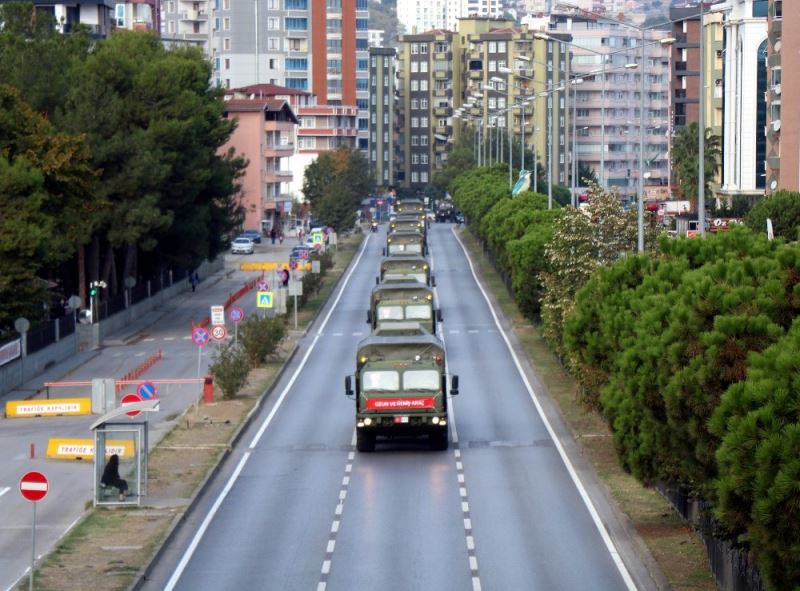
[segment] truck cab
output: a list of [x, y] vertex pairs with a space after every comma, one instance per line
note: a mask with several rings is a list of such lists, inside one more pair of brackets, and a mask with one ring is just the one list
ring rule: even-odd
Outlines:
[[437, 322], [442, 322], [441, 310], [435, 309], [432, 288], [415, 281], [409, 282], [386, 283], [375, 286], [372, 290], [370, 300], [370, 308], [367, 313], [367, 321], [373, 330], [401, 322], [411, 321], [419, 323], [427, 331], [435, 335]]
[[430, 266], [425, 258], [420, 256], [399, 256], [386, 257], [382, 259], [379, 269], [380, 273], [376, 280], [376, 284], [415, 281], [431, 287], [435, 286], [435, 278], [431, 273]]
[[384, 256], [403, 255], [418, 255], [423, 256], [427, 254], [427, 250], [425, 237], [423, 233], [416, 231], [395, 231], [388, 234], [386, 240], [386, 245], [384, 252]]
[[[355, 399], [357, 448], [361, 452], [374, 452], [376, 437], [412, 437], [427, 436], [430, 448], [434, 450], [446, 450], [449, 444], [449, 432], [447, 410], [447, 377], [444, 345], [437, 337], [427, 334], [385, 336], [381, 333], [366, 338], [359, 343], [355, 376], [345, 377], [345, 394]], [[458, 395], [458, 376], [451, 376], [451, 395]]]

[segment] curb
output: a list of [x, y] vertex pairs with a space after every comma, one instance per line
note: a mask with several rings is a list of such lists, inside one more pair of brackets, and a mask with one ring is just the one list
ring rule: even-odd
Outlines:
[[[179, 528], [194, 511], [197, 507], [199, 498], [203, 495], [208, 484], [217, 475], [257, 413], [260, 409], [263, 401], [269, 397], [291, 364], [300, 347], [298, 342], [292, 350], [276, 374], [271, 385], [259, 397], [254, 406], [239, 426], [219, 459], [196, 489], [185, 508], [182, 512], [174, 517], [164, 538], [153, 552], [146, 564], [139, 570], [131, 584], [127, 587], [127, 591], [138, 591], [148, 580], [148, 576], [159, 560], [162, 549], [170, 543], [176, 534]], [[352, 257], [337, 279], [324, 305], [319, 307], [306, 327], [298, 337], [300, 340], [306, 336], [310, 327], [314, 325], [326, 305], [353, 263], [356, 257]], [[362, 237], [360, 245], [366, 237]]]
[[197, 487], [185, 508], [182, 512], [174, 517], [164, 538], [159, 544], [145, 565], [140, 569], [132, 583], [127, 587], [128, 591], [136, 591], [148, 580], [148, 576], [158, 561], [162, 549], [170, 543], [185, 520], [193, 513], [197, 506], [199, 498], [205, 493], [208, 483], [217, 476], [223, 465], [227, 460], [244, 432], [250, 425], [253, 419], [260, 409], [263, 401], [270, 396], [291, 363], [300, 347], [296, 344], [276, 374], [271, 385], [259, 396], [254, 406], [237, 428], [220, 458]]

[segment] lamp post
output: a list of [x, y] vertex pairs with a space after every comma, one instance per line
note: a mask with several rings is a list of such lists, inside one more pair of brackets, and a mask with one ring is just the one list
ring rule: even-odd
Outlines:
[[572, 79], [571, 83], [573, 87], [573, 99], [572, 144], [572, 172], [571, 195], [571, 205], [577, 208], [577, 132], [576, 120], [577, 106], [577, 86], [584, 81], [582, 78]]
[[704, 35], [704, 3], [700, 2], [699, 29], [699, 59], [700, 63], [699, 72], [698, 137], [698, 189], [697, 193], [698, 209], [698, 222], [700, 237], [705, 237], [705, 120], [705, 82], [704, 78], [705, 70], [705, 59], [704, 52], [705, 48]]

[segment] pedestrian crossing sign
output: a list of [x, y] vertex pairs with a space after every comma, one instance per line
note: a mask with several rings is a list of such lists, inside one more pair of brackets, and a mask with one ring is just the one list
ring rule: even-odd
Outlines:
[[257, 291], [257, 308], [273, 308], [273, 292], [267, 291]]

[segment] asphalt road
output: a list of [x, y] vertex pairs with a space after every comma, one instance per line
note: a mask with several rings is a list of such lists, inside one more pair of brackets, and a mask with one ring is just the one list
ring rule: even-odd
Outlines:
[[429, 235], [450, 371], [461, 376], [460, 394], [450, 403], [452, 447], [446, 452], [430, 452], [425, 441], [380, 442], [374, 454], [354, 452], [354, 403], [343, 395], [344, 376], [354, 371], [356, 343], [367, 334], [366, 311], [386, 232], [370, 235], [349, 274], [309, 334], [269, 400], [154, 566], [144, 589], [415, 590], [419, 589], [576, 590], [652, 589], [656, 588], [634, 550], [636, 544], [602, 495], [602, 490], [569, 440], [557, 441], [566, 432], [526, 363], [516, 357], [470, 269], [467, 258], [449, 224], [433, 224]]
[[[4, 450], [0, 463], [0, 589], [9, 589], [29, 568], [31, 557], [32, 505], [22, 498], [17, 488], [20, 475], [31, 470], [38, 470], [48, 477], [50, 489], [46, 498], [37, 505], [36, 552], [39, 557], [54, 547], [58, 540], [85, 511], [86, 502], [92, 499], [92, 462], [48, 460], [45, 456], [48, 438], [70, 438], [93, 439], [93, 434], [89, 428], [98, 415], [77, 417], [57, 417], [26, 419], [0, 419], [0, 449]], [[165, 306], [154, 324], [131, 327], [124, 336], [136, 336], [124, 344], [113, 334], [107, 346], [63, 379], [82, 381], [94, 378], [120, 378], [158, 350], [163, 351], [163, 359], [144, 374], [141, 379], [196, 378], [198, 374], [198, 350], [190, 338], [192, 322], [197, 323], [210, 313], [210, 305], [221, 305], [227, 297], [255, 275], [237, 270], [240, 261], [287, 259], [291, 244], [280, 247], [259, 245], [255, 256], [226, 255], [227, 270], [201, 282], [196, 292], [187, 291]], [[202, 396], [201, 385], [168, 385], [159, 387], [160, 411], [149, 417], [150, 445], [155, 444], [172, 426], [185, 409]], [[87, 388], [53, 388], [52, 397], [89, 397], [92, 391]], [[216, 344], [212, 343], [204, 347], [200, 360], [200, 372], [204, 376]], [[255, 296], [251, 295], [236, 302], [248, 314], [256, 313]], [[29, 392], [12, 392], [3, 398], [9, 400], [25, 399]], [[34, 385], [40, 388], [42, 380], [34, 381]]]

